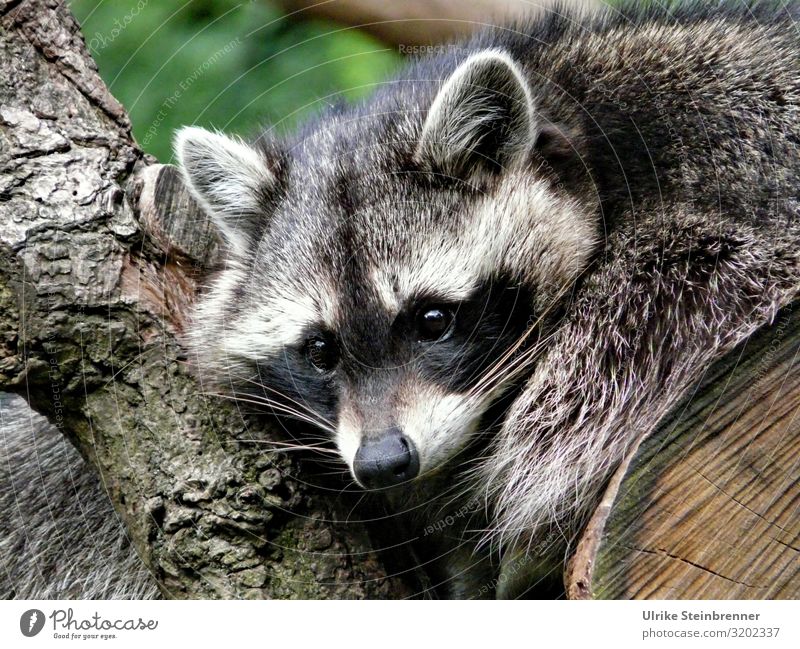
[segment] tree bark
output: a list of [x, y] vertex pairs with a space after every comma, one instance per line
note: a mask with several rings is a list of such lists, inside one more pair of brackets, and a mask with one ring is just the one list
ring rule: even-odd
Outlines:
[[281, 5], [293, 16], [325, 18], [368, 31], [382, 41], [401, 47], [401, 54], [407, 46], [412, 53], [413, 47], [435, 45], [468, 35], [484, 26], [496, 24], [546, 11], [556, 11], [558, 6], [590, 10], [601, 5], [599, 0], [526, 0], [405, 0], [398, 2], [383, 0], [279, 0]]
[[25, 0], [0, 3], [0, 389], [23, 395], [34, 409], [46, 415], [98, 470], [138, 550], [168, 597], [321, 598], [403, 597], [410, 593], [407, 583], [388, 575], [379, 556], [369, 550], [367, 529], [360, 523], [343, 524], [350, 505], [331, 491], [299, 480], [298, 461], [289, 455], [267, 451], [263, 442], [275, 439], [277, 433], [223, 400], [206, 397], [184, 360], [179, 335], [197, 288], [214, 260], [217, 248], [206, 220], [184, 191], [172, 168], [155, 164], [134, 143], [125, 111], [106, 89], [83, 43], [78, 26], [61, 0]]

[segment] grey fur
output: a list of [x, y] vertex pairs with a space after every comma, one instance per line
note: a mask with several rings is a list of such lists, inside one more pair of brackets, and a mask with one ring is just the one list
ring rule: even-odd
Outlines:
[[[688, 3], [645, 9], [633, 6], [583, 20], [550, 15], [534, 23], [487, 31], [442, 56], [418, 61], [361, 106], [333, 108], [285, 142], [263, 135], [238, 165], [216, 157], [208, 135], [194, 130], [181, 133], [177, 147], [188, 185], [215, 218], [230, 244], [227, 262], [200, 301], [188, 342], [200, 376], [212, 384], [243, 393], [317, 426], [336, 441], [348, 465], [361, 438], [400, 421], [415, 432], [425, 476], [389, 499], [415, 513], [411, 518], [421, 531], [428, 556], [444, 555], [442, 574], [451, 596], [519, 596], [564, 556], [611, 472], [640, 433], [646, 433], [701, 375], [707, 365], [775, 316], [800, 291], [800, 57], [795, 3]], [[428, 291], [458, 301], [489, 273], [500, 273], [527, 296], [532, 326], [473, 384], [460, 390], [423, 371], [426, 360], [412, 356], [390, 368], [382, 334], [414, 293]], [[302, 346], [310, 326], [327, 328], [342, 335], [345, 369], [322, 380], [302, 364]], [[218, 170], [247, 168], [255, 155], [264, 161], [265, 182], [235, 183], [247, 193], [231, 205], [215, 205], [225, 181]], [[514, 397], [500, 424], [486, 427], [482, 418], [506, 391]], [[289, 384], [294, 402], [274, 404], [274, 381]], [[442, 99], [449, 79], [470, 81]], [[456, 523], [439, 526], [454, 511], [466, 512]], [[241, 238], [229, 234], [233, 222], [241, 228]], [[198, 172], [196, 151], [207, 151]], [[268, 387], [253, 396], [254, 380]]]
[[149, 599], [159, 596], [157, 585], [128, 541], [125, 531], [95, 473], [58, 429], [30, 410], [21, 398], [0, 393], [0, 463], [2, 467], [2, 488], [0, 492], [0, 556], [0, 597], [4, 599]]

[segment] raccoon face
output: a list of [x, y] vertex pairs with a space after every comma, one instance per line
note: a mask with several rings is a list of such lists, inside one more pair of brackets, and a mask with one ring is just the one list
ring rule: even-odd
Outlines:
[[368, 488], [391, 487], [453, 461], [487, 425], [486, 412], [529, 368], [542, 341], [542, 324], [588, 262], [595, 240], [589, 209], [542, 175], [532, 157], [540, 128], [529, 88], [518, 66], [503, 52], [484, 50], [460, 63], [445, 82], [412, 80], [397, 83], [364, 106], [328, 114], [292, 142], [249, 145], [219, 134], [189, 127], [178, 134], [176, 150], [188, 188], [213, 219], [227, 247], [227, 264], [198, 304], [188, 338], [202, 376], [274, 411], [312, 424], [330, 434], [358, 484]]

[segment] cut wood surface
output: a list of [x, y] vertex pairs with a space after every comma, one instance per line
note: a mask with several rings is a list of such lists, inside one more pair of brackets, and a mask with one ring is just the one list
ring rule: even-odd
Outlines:
[[569, 598], [736, 599], [800, 598], [800, 303], [784, 309], [774, 322], [709, 369], [704, 379], [618, 471], [582, 538], [565, 577]]

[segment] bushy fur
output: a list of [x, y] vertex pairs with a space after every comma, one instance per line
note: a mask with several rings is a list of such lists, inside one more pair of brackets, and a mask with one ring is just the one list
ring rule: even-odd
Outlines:
[[[227, 263], [199, 303], [189, 341], [202, 380], [319, 427], [350, 467], [360, 439], [400, 425], [421, 451], [422, 477], [390, 499], [416, 511], [420, 528], [454, 510], [467, 512], [462, 524], [423, 540], [446, 556], [443, 574], [453, 596], [520, 595], [539, 569], [520, 568], [529, 555], [560, 562], [614, 468], [638, 437], [647, 433], [717, 358], [773, 317], [800, 290], [800, 49], [794, 4], [689, 2], [641, 9], [634, 4], [588, 19], [552, 13], [533, 23], [489, 30], [442, 55], [418, 61], [361, 105], [333, 107], [285, 142], [265, 135], [252, 145], [195, 129], [182, 131], [176, 149], [189, 186], [217, 223], [229, 251]], [[471, 335], [421, 348], [406, 331], [418, 296], [461, 305], [456, 316], [473, 322]], [[309, 337], [335, 331], [343, 352], [338, 370], [322, 374], [313, 370], [303, 349]], [[498, 586], [496, 555], [508, 580]]]
[[20, 397], [0, 394], [0, 462], [3, 468], [0, 496], [0, 599], [151, 599], [158, 595], [157, 585], [129, 543], [122, 523], [117, 516], [96, 474], [59, 430], [31, 411]]
[[797, 7], [764, 3], [684, 4], [667, 13], [658, 8], [607, 15], [589, 31], [561, 20], [540, 26], [536, 35], [550, 46], [531, 45], [530, 34], [506, 36], [505, 46], [546, 80], [541, 107], [566, 125], [582, 149], [602, 200], [599, 224], [604, 233], [602, 245], [543, 354], [474, 475], [491, 508], [489, 535], [503, 547], [535, 544], [543, 529], [557, 529], [564, 542], [574, 538], [607, 478], [633, 442], [648, 431], [718, 357], [773, 317], [778, 308], [795, 298], [800, 287], [800, 201], [800, 43], [796, 29]]

